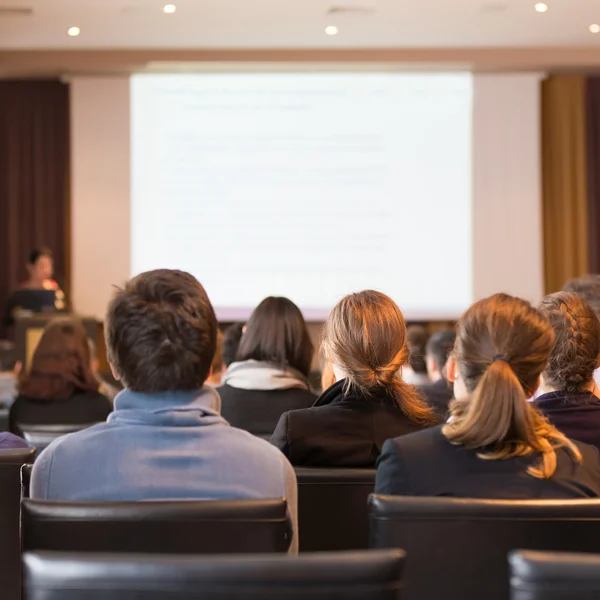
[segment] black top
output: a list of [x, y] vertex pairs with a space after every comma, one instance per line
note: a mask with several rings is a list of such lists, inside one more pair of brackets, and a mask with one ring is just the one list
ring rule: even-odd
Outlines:
[[568, 393], [564, 390], [541, 395], [536, 399], [535, 404], [548, 418], [553, 425], [568, 437], [594, 446], [600, 449], [600, 399], [590, 392], [576, 393]]
[[510, 499], [556, 499], [600, 497], [600, 455], [594, 447], [577, 443], [584, 460], [578, 466], [564, 449], [557, 450], [557, 469], [552, 479], [537, 479], [526, 473], [527, 467], [539, 459], [539, 455], [501, 460], [486, 460], [478, 457], [476, 452], [457, 445], [453, 445], [444, 437], [441, 426], [386, 442], [378, 464], [375, 491], [380, 494], [408, 496], [449, 496], [471, 498]]
[[93, 424], [105, 421], [112, 410], [112, 405], [106, 397], [98, 392], [78, 392], [65, 400], [42, 400], [22, 395], [18, 396], [11, 407], [9, 416], [10, 430], [17, 435], [23, 435], [18, 425], [78, 425]]
[[423, 396], [427, 401], [432, 410], [443, 420], [448, 419], [449, 404], [453, 397], [453, 387], [443, 378], [435, 382], [421, 386], [419, 388]]
[[249, 390], [237, 388], [225, 384], [217, 389], [222, 401], [221, 414], [232, 426], [245, 430], [255, 435], [266, 437], [270, 437], [278, 422], [281, 415], [287, 411], [311, 407], [316, 399], [315, 395], [306, 389], [296, 388], [272, 390]]
[[385, 440], [419, 430], [424, 427], [408, 419], [394, 401], [383, 393], [368, 398], [351, 390], [346, 396], [343, 389], [347, 380], [340, 380], [325, 391], [311, 408], [283, 413], [270, 441], [285, 454], [294, 466], [373, 468]]

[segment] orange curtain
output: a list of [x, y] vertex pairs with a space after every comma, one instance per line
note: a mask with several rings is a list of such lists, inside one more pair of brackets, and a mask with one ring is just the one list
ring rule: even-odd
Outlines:
[[561, 289], [567, 279], [588, 273], [589, 268], [588, 243], [588, 201], [586, 155], [586, 79], [581, 76], [552, 76], [542, 83], [542, 144], [544, 268], [546, 293], [550, 293]]

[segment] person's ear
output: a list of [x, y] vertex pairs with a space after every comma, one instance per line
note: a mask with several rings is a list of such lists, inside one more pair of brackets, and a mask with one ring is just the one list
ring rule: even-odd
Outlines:
[[113, 376], [116, 381], [120, 381], [121, 378], [119, 374], [116, 370], [112, 363], [109, 362], [110, 369]]
[[460, 375], [457, 362], [455, 357], [451, 355], [448, 359], [445, 367], [446, 371], [446, 378], [450, 383], [454, 383], [458, 378], [459, 380]]
[[427, 354], [425, 358], [427, 373], [428, 373], [430, 377], [435, 374], [439, 373], [440, 371], [437, 364], [435, 360], [432, 356], [428, 355]]

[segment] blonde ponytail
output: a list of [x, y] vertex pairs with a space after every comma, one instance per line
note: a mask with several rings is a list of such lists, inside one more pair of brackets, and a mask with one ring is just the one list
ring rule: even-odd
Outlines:
[[[526, 301], [500, 294], [472, 305], [459, 322], [455, 355], [470, 396], [466, 399], [453, 401], [450, 408], [452, 417], [442, 430], [449, 441], [477, 451], [478, 457], [488, 460], [500, 460], [540, 453], [541, 460], [527, 469], [528, 474], [537, 478], [550, 478], [556, 471], [557, 461], [556, 450], [565, 448], [575, 462], [581, 462], [581, 454], [575, 444], [551, 425], [539, 411], [527, 402], [544, 367], [554, 343], [554, 337], [550, 324]], [[489, 357], [490, 348], [501, 349], [505, 354]]]
[[323, 347], [325, 354], [346, 373], [348, 388], [353, 388], [363, 394], [367, 399], [383, 392], [390, 397], [408, 418], [422, 425], [434, 425], [438, 420], [414, 387], [404, 382], [400, 375], [401, 369], [408, 361], [409, 356], [406, 340], [406, 327], [401, 311], [389, 297], [379, 292], [369, 290], [344, 297], [334, 308], [327, 321], [324, 334]]

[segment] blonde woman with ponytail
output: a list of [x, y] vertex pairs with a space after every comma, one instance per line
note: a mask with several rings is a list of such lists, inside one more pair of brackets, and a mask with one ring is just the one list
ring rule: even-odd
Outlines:
[[437, 424], [436, 418], [413, 386], [404, 382], [401, 377], [402, 368], [409, 361], [404, 318], [398, 306], [386, 295], [375, 291], [365, 291], [345, 297], [335, 306], [326, 323], [322, 348], [335, 382], [317, 400], [313, 408], [290, 411], [282, 415], [271, 440], [296, 466], [373, 467], [386, 440]]
[[451, 404], [449, 421], [442, 426], [386, 442], [378, 465], [376, 492], [383, 494], [419, 496], [448, 496], [507, 499], [551, 499], [596, 497], [600, 496], [600, 460], [595, 448], [572, 441], [559, 431], [527, 400], [536, 390], [555, 343], [555, 336], [550, 322], [526, 301], [503, 294], [498, 294], [474, 304], [459, 321], [454, 352], [447, 364], [448, 378], [454, 385], [455, 400]]

